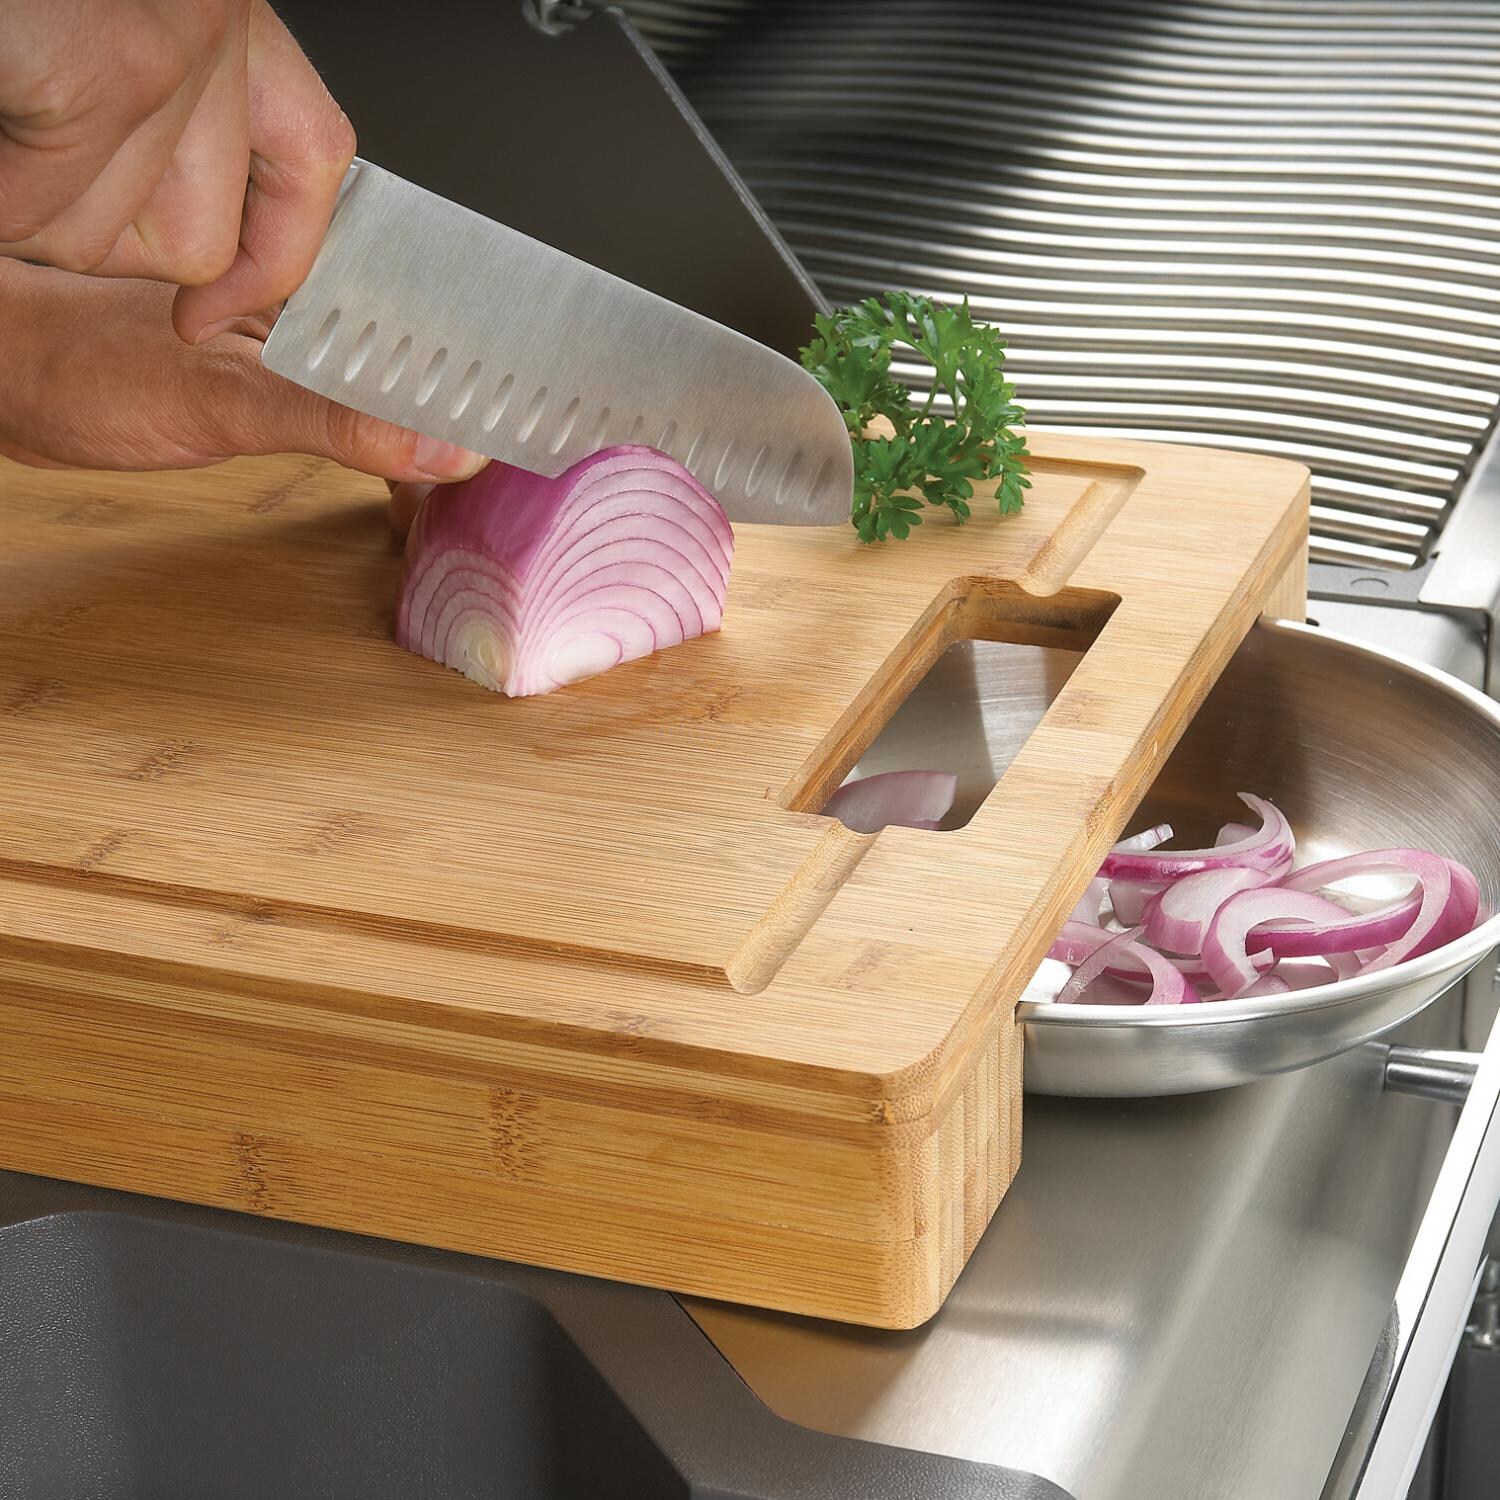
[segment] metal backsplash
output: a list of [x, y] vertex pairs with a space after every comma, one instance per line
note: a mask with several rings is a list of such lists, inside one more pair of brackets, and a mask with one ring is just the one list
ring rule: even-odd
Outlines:
[[842, 301], [896, 284], [970, 300], [1008, 333], [1019, 388], [1036, 424], [1215, 444], [1298, 457], [1315, 470], [1314, 557], [1404, 567], [1423, 560], [1494, 414], [1500, 379], [1500, 11], [1491, 0], [1166, 0], [1150, 5], [931, 0], [630, 0], [625, 5], [825, 294]]

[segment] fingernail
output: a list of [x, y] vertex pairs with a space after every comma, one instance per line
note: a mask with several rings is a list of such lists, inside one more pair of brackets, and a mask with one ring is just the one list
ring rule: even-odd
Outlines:
[[199, 330], [194, 339], [194, 344], [201, 344], [227, 331], [238, 319], [228, 318], [209, 323]]
[[416, 470], [435, 481], [448, 481], [464, 479], [476, 473], [487, 461], [484, 456], [432, 437], [420, 435], [413, 451], [413, 465]]

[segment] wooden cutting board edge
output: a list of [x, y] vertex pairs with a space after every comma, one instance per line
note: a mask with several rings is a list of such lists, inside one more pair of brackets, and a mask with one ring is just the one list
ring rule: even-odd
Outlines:
[[[524, 1018], [378, 995], [353, 981], [312, 984], [225, 944], [217, 972], [185, 961], [166, 927], [158, 955], [131, 958], [67, 940], [67, 907], [97, 905], [106, 888], [37, 889], [36, 923], [0, 937], [0, 975], [55, 1008], [58, 1028], [93, 1013], [127, 1029], [141, 1021], [141, 993], [113, 983], [125, 969], [136, 983], [162, 980], [155, 1023], [166, 1053], [154, 1100], [101, 1108], [121, 1133], [112, 1156], [106, 1124], [74, 1133], [56, 1102], [78, 1086], [65, 1060], [14, 1053], [0, 1069], [0, 1157], [7, 1165], [482, 1253], [501, 1254], [701, 1293], [895, 1327], [914, 1326], [939, 1306], [1019, 1163], [1020, 1037], [1003, 1002], [1024, 984], [1051, 928], [1076, 897], [1075, 881], [1053, 888], [1035, 927], [1037, 953], [1013, 951], [924, 1057], [882, 1075], [762, 1057], [594, 1027], [554, 1026], [547, 1046]], [[824, 1212], [821, 1232], [779, 1228], [737, 1204], [733, 1190], [653, 1216], [630, 1196], [599, 1195], [598, 1179], [570, 1209], [594, 1219], [616, 1212], [621, 1233], [559, 1243], [540, 1228], [518, 1229], [514, 1193], [542, 1202], [556, 1173], [525, 1180], [525, 1129], [503, 1118], [552, 1111], [558, 1133], [568, 1112], [616, 1106], [657, 1119], [682, 1151], [712, 1135], [713, 1121], [739, 1122], [741, 1159], [791, 1140], [809, 1148], [789, 1167], [788, 1193], [806, 1170], [804, 1213]], [[273, 1093], [277, 1071], [298, 1056], [331, 1070], [356, 1064], [448, 1083], [501, 1075], [519, 1086], [485, 1088], [485, 1139], [458, 1170], [428, 1162], [423, 1143], [361, 1141], [353, 1098], [341, 1158], [315, 1162], [317, 1137], [286, 1126], [331, 1108], [322, 1091], [305, 1079], [260, 1120], [250, 1079], [262, 1076]], [[1302, 519], [1269, 538], [1214, 649], [1197, 665], [1194, 707], [1258, 613], [1302, 616], [1305, 597], [1306, 482], [1295, 501]], [[202, 1052], [204, 983], [216, 986], [222, 1078], [245, 1084], [244, 1128], [226, 1134], [183, 1101], [170, 1067]], [[1127, 786], [1116, 787], [1115, 814], [1090, 832], [1103, 853], [1171, 747], [1164, 741]], [[142, 1147], [155, 1164], [115, 1157], [131, 1133], [174, 1138], [185, 1130], [177, 1151]], [[331, 1024], [324, 1053], [290, 1018], [318, 1011]], [[837, 1170], [847, 1145], [872, 1167], [855, 1182]], [[495, 1160], [521, 1162], [497, 1208]], [[597, 1104], [603, 1074], [638, 1073]], [[173, 911], [180, 932], [203, 926], [203, 913]], [[115, 891], [124, 927], [134, 898]], [[634, 1159], [642, 1172], [653, 1165], [649, 1142]], [[516, 1066], [516, 1054], [530, 1047], [534, 1072]], [[1051, 552], [1076, 566], [1063, 536]], [[426, 1184], [420, 1207], [409, 1200], [416, 1180]], [[1279, 578], [1262, 602], [1257, 595], [1266, 576]], [[1088, 441], [1064, 440], [1059, 448], [1089, 451]], [[526, 1090], [556, 1066], [545, 1090]], [[1072, 565], [1041, 580], [1067, 582]], [[766, 1263], [745, 1251], [762, 1244]]]

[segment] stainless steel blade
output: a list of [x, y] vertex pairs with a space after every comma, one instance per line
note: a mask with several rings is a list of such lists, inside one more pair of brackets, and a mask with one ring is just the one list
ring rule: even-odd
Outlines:
[[798, 365], [751, 339], [414, 185], [366, 161], [354, 162], [311, 274], [287, 303], [263, 349], [265, 367], [345, 405], [539, 473], [553, 474], [610, 443], [641, 442], [662, 449], [688, 466], [736, 521], [825, 524], [847, 521], [852, 490], [852, 453], [843, 420], [829, 395]]

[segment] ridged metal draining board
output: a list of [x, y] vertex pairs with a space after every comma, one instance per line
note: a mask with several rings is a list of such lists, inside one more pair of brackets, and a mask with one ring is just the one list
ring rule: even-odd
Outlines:
[[740, 0], [629, 0], [625, 8], [667, 61], [710, 128], [827, 295], [841, 301], [895, 284], [971, 299], [1011, 339], [1014, 374], [1034, 423], [1280, 453], [1314, 469], [1313, 555], [1324, 560], [1408, 565], [1424, 557], [1494, 413], [1500, 384], [1500, 7], [1449, 0], [1413, 7], [1380, 0], [1192, 0], [1149, 6], [971, 0], [745, 4]]

